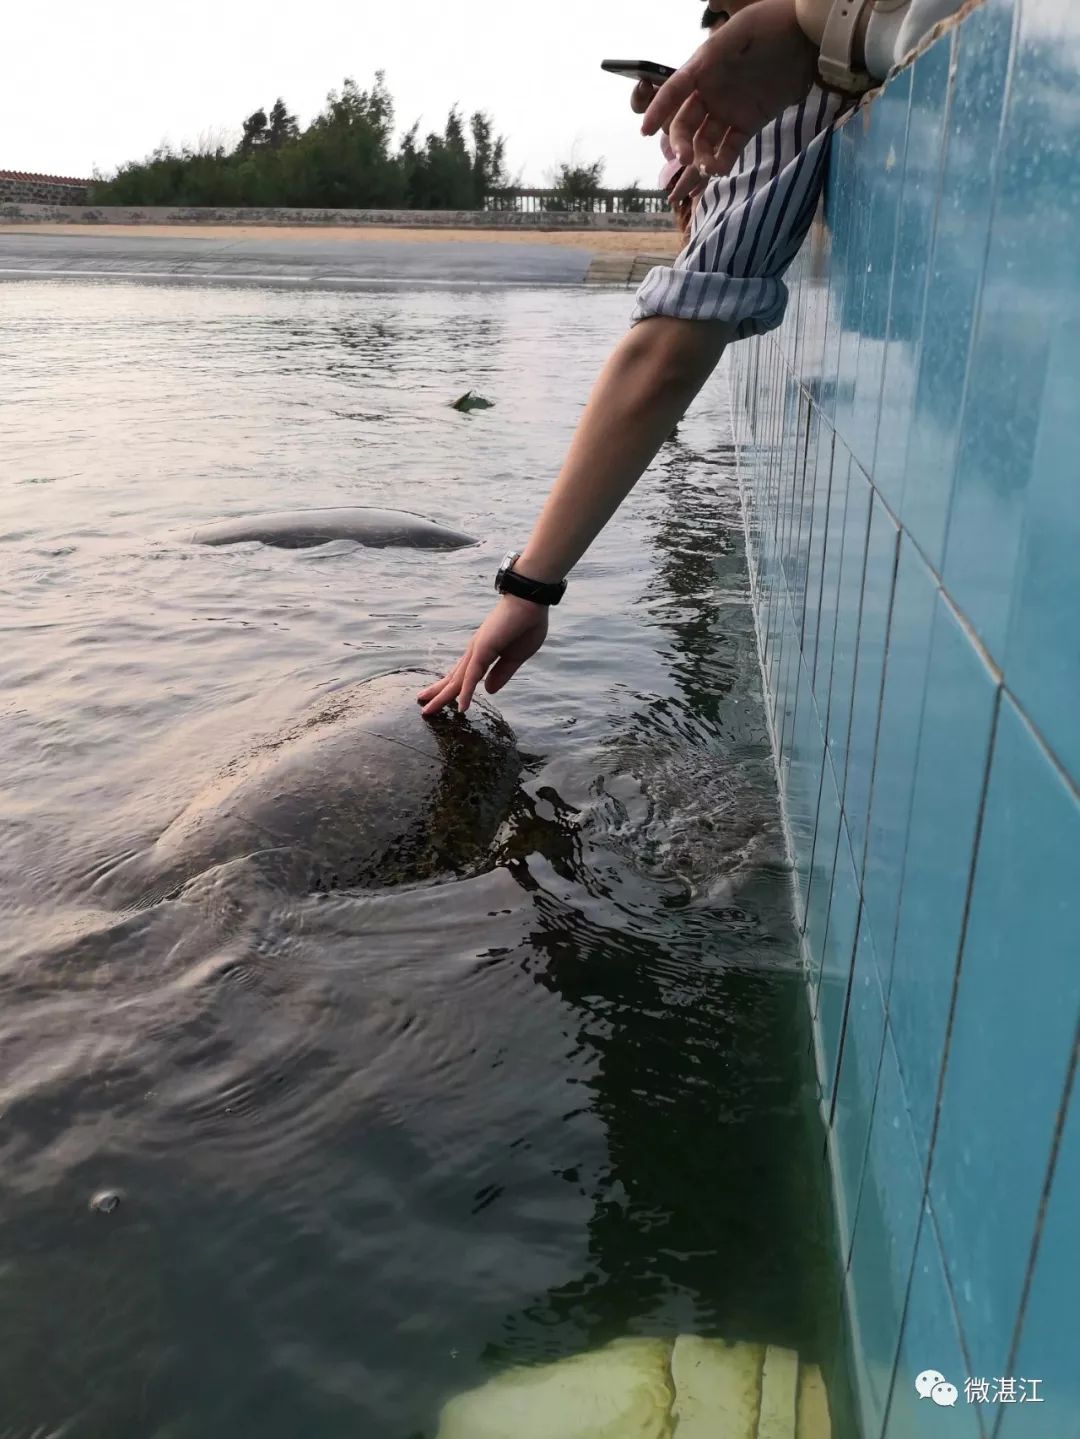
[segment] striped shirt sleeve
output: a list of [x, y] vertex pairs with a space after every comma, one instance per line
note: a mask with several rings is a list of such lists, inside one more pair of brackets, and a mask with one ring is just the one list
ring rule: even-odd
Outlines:
[[638, 292], [631, 324], [656, 315], [733, 324], [738, 339], [779, 326], [788, 301], [783, 276], [801, 246], [813, 218], [821, 190], [833, 125], [851, 102], [849, 98], [814, 88], [803, 102], [786, 110], [750, 141], [730, 175], [713, 178], [699, 199], [688, 243], [672, 265], [651, 268]]

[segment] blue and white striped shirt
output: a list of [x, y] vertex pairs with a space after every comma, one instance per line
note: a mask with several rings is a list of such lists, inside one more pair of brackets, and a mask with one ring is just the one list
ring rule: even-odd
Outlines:
[[853, 100], [815, 87], [803, 102], [786, 110], [750, 141], [730, 175], [712, 179], [698, 201], [688, 243], [672, 265], [652, 268], [638, 291], [632, 324], [656, 315], [733, 324], [738, 339], [778, 327], [785, 312], [788, 295], [783, 276], [799, 250], [812, 221], [823, 184], [829, 140], [836, 122]]

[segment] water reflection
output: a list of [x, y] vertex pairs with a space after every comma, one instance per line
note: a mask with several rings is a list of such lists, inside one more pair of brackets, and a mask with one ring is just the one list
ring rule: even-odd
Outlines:
[[[555, 1358], [624, 1335], [696, 1332], [778, 1343], [821, 1357], [830, 1329], [827, 1234], [822, 1199], [806, 1189], [814, 1145], [806, 1071], [790, 1053], [803, 1031], [802, 1002], [775, 805], [765, 776], [771, 761], [757, 686], [755, 640], [747, 615], [745, 566], [730, 450], [714, 447], [702, 482], [703, 456], [674, 441], [663, 458], [663, 510], [652, 539], [658, 559], [642, 602], [670, 660], [677, 691], [634, 713], [608, 745], [618, 769], [631, 768], [668, 823], [702, 807], [701, 781], [711, 771], [737, 790], [736, 823], [762, 842], [758, 853], [742, 853], [741, 903], [666, 922], [674, 895], [640, 924], [613, 923], [545, 893], [543, 876], [533, 880], [541, 926], [530, 934], [531, 972], [579, 1014], [578, 1041], [597, 1060], [585, 1084], [607, 1135], [606, 1164], [591, 1176], [574, 1167], [561, 1177], [591, 1200], [587, 1269], [509, 1316], [483, 1357], [490, 1367]], [[530, 833], [547, 866], [596, 893], [598, 855], [627, 811], [615, 801], [605, 840], [583, 845], [576, 814], [548, 791], [548, 819]], [[722, 864], [731, 829], [717, 823], [709, 795], [695, 840], [705, 865]], [[641, 867], [645, 824], [631, 823], [638, 850], [622, 858]], [[682, 771], [683, 790], [657, 786], [667, 767]], [[617, 882], [605, 896], [619, 910]]]

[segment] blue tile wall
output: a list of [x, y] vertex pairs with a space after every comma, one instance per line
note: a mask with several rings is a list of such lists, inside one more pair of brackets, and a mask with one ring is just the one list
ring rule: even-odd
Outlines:
[[844, 790], [845, 809], [856, 868], [862, 872], [871, 785], [878, 737], [882, 686], [900, 532], [882, 502], [875, 494], [868, 539]]
[[[824, 212], [790, 277], [790, 310], [782, 328], [730, 351], [754, 602], [789, 834], [837, 1225], [861, 1439], [1080, 1439], [1080, 1223], [1080, 479], [1080, 7], [1054, 0], [983, 0], [943, 33], [835, 136]], [[957, 1404], [944, 1410], [915, 1386], [928, 1369], [957, 1386]], [[1028, 1385], [1023, 1403], [996, 1399], [1006, 1378]]]
[[841, 825], [832, 875], [832, 885], [819, 980], [818, 1007], [821, 1082], [826, 1103], [831, 1103], [837, 1071], [841, 1038], [853, 965], [859, 910], [858, 882], [844, 829]]
[[1077, 622], [1075, 585], [1080, 548], [1080, 485], [1077, 481], [1076, 415], [1080, 385], [1080, 312], [1075, 303], [1069, 329], [1063, 317], [1055, 331], [1013, 597], [1012, 623], [1005, 663], [1007, 681], [1071, 773], [1080, 773], [1080, 627]]
[[874, 762], [864, 864], [864, 894], [882, 973], [883, 987], [889, 988], [896, 927], [907, 848], [907, 837], [937, 590], [934, 577], [924, 564], [907, 535], [903, 533], [892, 596], [892, 610], [887, 642], [883, 693]]
[[957, 56], [937, 224], [933, 244], [919, 369], [906, 450], [899, 457], [903, 465], [902, 507], [905, 524], [932, 566], [940, 571], [958, 449], [971, 338], [982, 288], [997, 169], [997, 148], [986, 143], [1001, 128], [1013, 22], [1012, 7], [993, 4], [974, 13], [956, 39]]
[[[974, 1361], [1003, 1375], [1032, 1246], [1054, 1139], [1073, 1057], [1080, 1006], [1080, 887], [1077, 882], [1080, 847], [1080, 802], [1010, 698], [1004, 697], [997, 727], [965, 941], [962, 951], [952, 1037], [945, 1075], [929, 1191], [944, 1241], [945, 1257]], [[974, 1129], [972, 1115], [986, 1116]]]
[[837, 599], [837, 616], [834, 635], [827, 724], [827, 737], [837, 777], [845, 774], [861, 610], [861, 604], [872, 495], [872, 486], [853, 462], [850, 468]]
[[894, 253], [880, 256], [880, 264], [891, 268], [890, 303], [883, 364], [883, 397], [873, 469], [877, 487], [894, 513], [901, 510], [914, 398], [916, 393], [930, 265], [930, 248], [935, 229], [949, 92], [949, 80], [955, 41], [951, 36], [935, 45], [912, 71], [903, 166], [892, 171], [893, 187], [899, 194], [899, 214]]
[[880, 1434], [888, 1406], [910, 1277], [914, 1259], [923, 1193], [896, 1055], [890, 1037], [886, 1035], [875, 1092], [868, 1159], [860, 1196], [848, 1278], [851, 1308], [858, 1321], [858, 1347], [854, 1358], [864, 1433]]
[[[860, 925], [852, 977], [851, 994], [843, 1038], [833, 1131], [833, 1146], [838, 1175], [840, 1251], [845, 1261], [851, 1249], [878, 1082], [884, 1036], [885, 1006], [869, 927], [864, 922]], [[921, 1201], [921, 1189], [916, 1201], [916, 1212]]]
[[853, 462], [848, 451], [834, 452], [831, 489], [826, 527], [821, 590], [818, 613], [814, 668], [815, 693], [827, 720], [831, 682], [843, 553], [846, 531], [845, 520], [850, 478]]
[[[928, 1439], [932, 1436], [948, 1435], [950, 1439], [983, 1439], [985, 1431], [979, 1407], [966, 1403], [965, 1382], [971, 1375], [933, 1223], [932, 1213], [924, 1209], [918, 1246], [916, 1252], [883, 1439]], [[943, 1375], [959, 1391], [956, 1405], [942, 1410], [925, 1390], [916, 1387], [916, 1380], [930, 1371]]]
[[912, 71], [906, 71], [886, 90], [873, 110], [865, 138], [857, 152], [857, 170], [863, 182], [868, 217], [867, 256], [858, 329], [858, 350], [850, 415], [850, 432], [846, 437], [852, 452], [864, 470], [873, 471], [879, 423], [886, 342], [888, 334], [902, 188], [895, 179], [905, 165]]
[[[998, 1439], [1080, 1439], [1080, 1365], [1077, 1361], [1075, 1314], [1076, 1278], [1080, 1270], [1080, 1228], [1076, 1221], [1076, 1198], [1080, 1190], [1080, 1102], [1075, 1089], [1062, 1135], [1019, 1346], [1009, 1370], [1028, 1382], [1027, 1389], [1036, 1395], [1035, 1406], [1004, 1412]], [[1037, 1381], [1039, 1388], [1031, 1391], [1031, 1381]]]
[[968, 893], [970, 862], [979, 822], [997, 697], [997, 682], [942, 595], [938, 597], [924, 700], [892, 969], [890, 1016], [911, 1111], [920, 1161], [925, 1168], [933, 1127], [938, 1085]]

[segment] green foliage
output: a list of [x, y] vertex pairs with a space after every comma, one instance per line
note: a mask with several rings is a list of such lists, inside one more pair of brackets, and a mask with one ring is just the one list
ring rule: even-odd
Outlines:
[[643, 213], [646, 208], [646, 201], [636, 180], [635, 181], [619, 193], [620, 209], [626, 213]]
[[279, 96], [268, 113], [260, 107], [243, 121], [241, 140], [233, 149], [217, 143], [179, 149], [161, 146], [144, 160], [125, 164], [108, 180], [95, 176], [92, 203], [150, 206], [218, 206], [225, 207], [481, 209], [486, 191], [508, 184], [504, 138], [495, 134], [491, 117], [479, 111], [471, 116], [467, 128], [455, 106], [441, 131], [429, 133], [420, 146], [415, 124], [394, 149], [395, 107], [383, 73], [377, 71], [372, 88], [364, 90], [348, 77], [339, 92], [331, 91], [322, 110], [304, 131]]
[[242, 129], [243, 133], [239, 148], [242, 153], [246, 154], [268, 143], [269, 136], [267, 114], [260, 108], [243, 121]]
[[601, 189], [605, 165], [602, 159], [589, 164], [584, 164], [574, 161], [562, 163], [550, 177], [555, 196], [545, 202], [545, 208], [551, 211], [590, 211], [594, 208], [597, 195]]
[[283, 99], [279, 97], [270, 111], [268, 130], [268, 143], [277, 150], [285, 144], [299, 139], [299, 132], [296, 117], [288, 113]]

